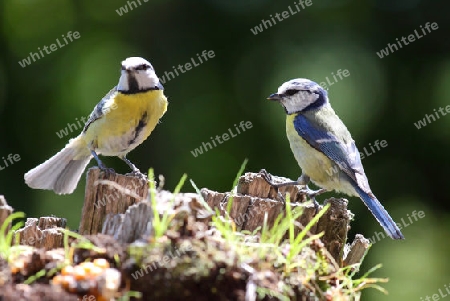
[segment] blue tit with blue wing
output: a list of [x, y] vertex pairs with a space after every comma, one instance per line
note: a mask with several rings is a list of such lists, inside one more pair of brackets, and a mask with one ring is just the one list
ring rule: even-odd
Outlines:
[[[302, 176], [294, 184], [306, 185], [311, 181], [318, 186], [325, 189], [319, 192], [334, 190], [351, 196], [359, 196], [389, 236], [393, 239], [404, 239], [403, 235], [393, 220], [372, 192], [362, 165], [359, 152], [350, 133], [344, 124], [334, 111], [329, 102], [327, 91], [316, 83], [308, 79], [298, 78], [286, 82], [279, 87], [277, 93], [271, 94], [267, 99], [279, 102], [284, 108], [287, 114], [286, 123], [286, 131], [291, 149], [302, 171]], [[277, 186], [285, 186], [284, 183]]]
[[32, 188], [53, 190], [56, 194], [68, 194], [73, 192], [77, 185], [83, 172], [93, 157], [102, 170], [112, 171], [103, 164], [98, 155], [109, 156], [117, 156], [129, 165], [133, 174], [145, 178], [139, 169], [125, 156], [131, 151], [146, 140], [167, 110], [168, 101], [164, 94], [164, 89], [155, 73], [153, 66], [146, 60], [140, 57], [130, 57], [121, 62], [121, 74], [118, 84], [97, 104], [85, 125], [81, 134], [70, 140], [62, 150], [48, 160], [29, 171], [24, 176], [26, 184]]

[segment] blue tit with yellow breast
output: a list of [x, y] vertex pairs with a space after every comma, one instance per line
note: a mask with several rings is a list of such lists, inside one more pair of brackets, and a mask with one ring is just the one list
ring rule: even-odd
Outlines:
[[[286, 82], [279, 87], [277, 93], [271, 94], [267, 99], [279, 102], [284, 108], [287, 115], [286, 122], [286, 131], [292, 152], [302, 171], [301, 177], [294, 183], [304, 185], [308, 184], [309, 180], [325, 190], [333, 190], [344, 193], [350, 196], [359, 196], [389, 236], [393, 239], [405, 239], [396, 224], [372, 192], [363, 168], [358, 150], [347, 128], [331, 107], [326, 90], [316, 83], [308, 79], [298, 78]], [[282, 184], [278, 186], [286, 186]]]
[[128, 164], [132, 170], [133, 174], [143, 176], [133, 163], [126, 158], [127, 154], [143, 142], [151, 133], [167, 109], [168, 102], [163, 92], [163, 87], [155, 73], [153, 66], [146, 60], [140, 57], [131, 57], [122, 61], [121, 75], [117, 86], [112, 89], [96, 106], [87, 121], [81, 134], [75, 138], [71, 139], [67, 145], [58, 153], [43, 163], [26, 173], [24, 177], [26, 184], [32, 188], [53, 190], [56, 194], [65, 194], [72, 193], [88, 163], [94, 157], [102, 170], [108, 170], [97, 155], [112, 156], [117, 156]]

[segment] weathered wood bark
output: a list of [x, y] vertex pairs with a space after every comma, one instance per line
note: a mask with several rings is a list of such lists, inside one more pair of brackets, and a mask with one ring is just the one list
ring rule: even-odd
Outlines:
[[[121, 242], [130, 243], [151, 234], [152, 211], [147, 201], [139, 205], [134, 205], [148, 198], [148, 186], [145, 180], [139, 178], [101, 172], [98, 168], [89, 170], [86, 191], [86, 196], [80, 230], [82, 234], [94, 234], [99, 232], [111, 235]], [[240, 179], [235, 193], [221, 193], [205, 189], [201, 190], [202, 197], [211, 208], [217, 208], [225, 217], [228, 203], [232, 198], [231, 210], [229, 215], [239, 230], [246, 230], [252, 232], [263, 225], [266, 214], [268, 226], [272, 226], [279, 214], [285, 214], [285, 205], [282, 199], [289, 193], [292, 207], [303, 206], [303, 214], [298, 218], [297, 222], [304, 226], [309, 223], [316, 214], [323, 207], [316, 208], [313, 202], [306, 202], [306, 197], [298, 185], [288, 186], [278, 189], [281, 194], [257, 173], [246, 173]], [[324, 202], [332, 204], [329, 209], [310, 230], [310, 234], [325, 232], [321, 239], [328, 251], [338, 264], [342, 266], [345, 245], [351, 214], [347, 209], [347, 200], [332, 198]], [[157, 210], [161, 215], [165, 212], [170, 212], [183, 206], [188, 210], [198, 210], [197, 216], [205, 215], [205, 225], [210, 221], [204, 213], [196, 194], [179, 194], [175, 196], [167, 191], [156, 192], [157, 204]], [[289, 181], [289, 179], [273, 177], [274, 183]], [[299, 226], [297, 233], [302, 230]]]
[[[263, 227], [264, 217], [267, 213], [267, 220], [268, 226], [272, 226], [275, 220], [280, 213], [285, 213], [285, 204], [279, 198], [277, 190], [273, 187], [258, 173], [247, 173], [240, 178], [237, 188], [237, 195], [233, 195], [230, 216], [237, 226], [239, 230], [247, 230], [251, 232], [258, 227]], [[321, 239], [336, 262], [342, 265], [342, 257], [346, 239], [351, 214], [347, 209], [347, 201], [344, 199], [336, 199], [332, 198], [324, 202], [332, 205], [321, 219], [311, 229], [311, 234], [321, 233], [323, 230], [324, 234]], [[291, 207], [303, 206], [303, 213], [297, 221], [304, 226], [310, 222], [317, 212], [314, 203], [305, 203], [306, 197], [301, 191], [301, 187], [297, 185], [280, 187], [279, 191], [283, 197], [286, 197], [286, 193], [290, 193]], [[202, 196], [211, 208], [218, 208], [224, 216], [231, 193], [219, 193], [206, 189], [202, 189]], [[279, 177], [273, 177], [275, 184], [292, 180]], [[318, 211], [323, 207], [319, 206]]]
[[132, 205], [146, 199], [148, 194], [148, 184], [146, 180], [138, 177], [122, 175], [114, 173], [103, 172], [99, 168], [95, 167], [88, 170], [84, 205], [83, 206], [81, 219], [80, 223], [79, 232], [84, 235], [89, 234], [95, 234], [101, 232], [103, 224], [108, 214], [123, 214]]
[[[280, 189], [280, 193], [263, 179], [259, 174], [247, 173], [239, 179], [238, 187], [230, 193], [220, 193], [203, 188], [200, 195], [193, 193], [182, 193], [174, 194], [167, 191], [149, 192], [147, 181], [136, 177], [101, 172], [96, 168], [89, 170], [80, 234], [97, 233], [84, 236], [98, 248], [74, 247], [72, 254], [73, 265], [98, 258], [106, 259], [123, 279], [116, 279], [118, 283], [126, 283], [129, 290], [142, 292], [144, 300], [215, 300], [256, 300], [257, 287], [267, 292], [263, 300], [271, 300], [288, 293], [291, 300], [317, 300], [340, 295], [339, 286], [347, 282], [337, 278], [339, 266], [361, 262], [370, 246], [369, 242], [360, 235], [343, 251], [351, 216], [345, 199], [330, 198], [324, 202], [331, 205], [328, 210], [310, 230], [310, 234], [325, 232], [322, 237], [305, 246], [290, 262], [305, 263], [294, 267], [290, 264], [283, 270], [280, 265], [289, 248], [285, 245], [275, 253], [270, 251], [258, 254], [255, 236], [242, 234], [243, 246], [250, 242], [251, 247], [241, 261], [242, 250], [215, 229], [210, 227], [211, 211], [203, 206], [202, 197], [212, 209], [218, 209], [227, 221], [230, 217], [238, 229], [252, 232], [263, 224], [265, 217], [270, 227], [280, 214], [286, 214], [286, 192], [290, 192], [291, 206], [303, 208], [301, 216], [295, 221], [288, 221], [295, 226], [297, 233], [315, 217], [319, 209], [311, 202], [307, 202], [300, 186], [288, 186]], [[49, 250], [26, 248], [29, 252], [18, 259], [13, 271], [6, 265], [10, 274], [9, 287], [18, 291], [16, 283], [44, 269], [51, 271], [66, 259], [65, 249]], [[49, 249], [62, 246], [64, 236], [56, 227], [65, 227], [65, 220], [52, 217], [38, 219], [28, 219], [25, 228], [17, 231], [21, 243], [37, 247]], [[168, 214], [170, 223], [164, 234], [156, 240], [152, 232], [154, 225], [154, 214], [153, 209], [161, 215]], [[303, 267], [314, 267], [318, 262], [320, 267], [314, 277], [309, 277], [311, 270]], [[47, 273], [38, 281], [48, 281], [54, 276]], [[283, 182], [289, 180], [273, 176], [273, 182]], [[97, 287], [104, 285], [103, 278], [97, 278]], [[248, 260], [248, 254], [254, 254], [253, 260]], [[290, 285], [288, 291], [281, 283]], [[273, 262], [277, 262], [278, 268], [274, 269]], [[61, 295], [60, 300], [65, 300], [67, 296]], [[226, 209], [229, 204], [231, 209], [228, 214]], [[2, 263], [0, 257], [0, 273]]]
[[[9, 215], [13, 212], [13, 208], [7, 204], [6, 200], [3, 195], [0, 195], [0, 228], [4, 223], [4, 222]], [[6, 227], [5, 232], [4, 234], [0, 233], [0, 235], [6, 234], [9, 230], [11, 226], [11, 224], [10, 224]]]
[[348, 200], [344, 199], [331, 198], [324, 201], [324, 205], [330, 202], [331, 206], [325, 214], [320, 218], [314, 231], [316, 233], [325, 232], [321, 239], [327, 249], [339, 265], [342, 266], [342, 260], [350, 221], [353, 215], [347, 209]]
[[21, 245], [25, 245], [32, 246], [38, 248], [44, 248], [47, 250], [63, 247], [64, 234], [58, 229], [64, 229], [66, 226], [67, 220], [63, 218], [51, 217], [40, 217], [39, 219], [35, 218], [28, 218], [25, 224], [24, 228], [19, 229], [15, 233], [15, 237]]
[[125, 243], [130, 243], [142, 238], [150, 236], [152, 229], [152, 221], [153, 213], [151, 209], [150, 203], [145, 201], [146, 202], [140, 202], [129, 207], [124, 214], [118, 214], [114, 215], [110, 214], [106, 216], [101, 233], [113, 236], [118, 242]]
[[[344, 266], [352, 265], [353, 264], [362, 262], [364, 258], [371, 246], [370, 241], [362, 236], [361, 234], [357, 234], [354, 240], [349, 248], [349, 251], [344, 259]], [[358, 266], [357, 271], [359, 268]]]
[[[112, 236], [121, 243], [130, 243], [140, 239], [145, 239], [151, 235], [152, 231], [152, 219], [154, 214], [151, 207], [151, 196], [146, 201], [140, 202], [129, 207], [124, 214], [108, 215], [103, 225], [102, 234], [107, 234]], [[192, 215], [198, 219], [202, 219], [208, 217], [208, 215], [200, 204], [198, 195], [194, 193], [183, 193], [173, 194], [167, 191], [159, 191], [155, 192], [156, 204], [156, 209], [161, 216], [166, 213], [170, 215], [179, 214], [182, 212], [188, 212], [187, 216]]]

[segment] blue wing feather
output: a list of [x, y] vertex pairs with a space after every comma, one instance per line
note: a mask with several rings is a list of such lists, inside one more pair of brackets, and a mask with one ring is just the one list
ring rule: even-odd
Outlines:
[[300, 114], [294, 118], [294, 127], [297, 133], [310, 145], [325, 155], [339, 166], [340, 169], [348, 176], [351, 183], [355, 190], [390, 237], [394, 239], [404, 239], [403, 235], [398, 227], [384, 208], [371, 191], [363, 168], [358, 150], [352, 138], [346, 143], [336, 137], [333, 133], [322, 128], [308, 120], [304, 115]]
[[327, 156], [330, 159], [337, 164], [342, 171], [352, 179], [353, 179], [358, 186], [366, 192], [371, 194], [370, 188], [362, 165], [359, 152], [353, 140], [350, 141], [346, 144], [340, 140], [331, 132], [319, 127], [302, 114], [298, 114], [294, 120], [294, 127], [298, 134], [311, 146]]

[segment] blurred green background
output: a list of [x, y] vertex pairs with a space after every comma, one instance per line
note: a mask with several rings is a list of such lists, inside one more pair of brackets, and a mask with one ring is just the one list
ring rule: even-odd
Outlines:
[[[204, 50], [214, 50], [215, 57], [164, 84], [169, 101], [168, 111], [149, 139], [128, 156], [143, 172], [151, 167], [166, 178], [166, 189], [172, 190], [184, 172], [200, 186], [220, 191], [228, 191], [243, 159], [249, 158], [248, 171], [257, 171], [264, 168], [273, 174], [297, 179], [301, 172], [291, 152], [285, 135], [284, 110], [278, 105], [265, 99], [284, 82], [295, 77], [305, 77], [320, 82], [333, 79], [338, 69], [347, 69], [351, 75], [336, 82], [328, 90], [332, 105], [351, 131], [360, 151], [377, 140], [386, 140], [388, 145], [362, 160], [373, 190], [398, 223], [403, 218], [410, 225], [402, 230], [406, 241], [377, 240], [365, 261], [363, 272], [378, 263], [383, 263], [383, 268], [375, 272], [374, 276], [391, 278], [385, 287], [390, 293], [386, 296], [374, 290], [364, 293], [363, 300], [421, 300], [450, 284], [449, 225], [448, 181], [450, 138], [450, 117], [444, 116], [418, 130], [414, 123], [437, 110], [450, 104], [450, 50], [448, 7], [443, 7], [440, 1], [405, 0], [401, 1], [379, 0], [364, 1], [314, 0], [311, 6], [255, 35], [250, 30], [276, 14], [294, 7], [294, 1], [249, 0], [139, 1], [1, 0], [0, 5], [0, 158], [0, 192], [17, 211], [24, 211], [29, 218], [53, 214], [67, 218], [72, 229], [77, 229], [83, 201], [85, 182], [84, 175], [73, 195], [60, 196], [48, 191], [33, 190], [24, 184], [23, 174], [60, 150], [79, 129], [60, 139], [56, 133], [89, 114], [95, 105], [118, 81], [121, 61], [130, 56], [141, 56], [151, 61], [159, 77], [179, 64], [186, 64]], [[357, 215], [350, 234], [362, 233], [369, 238], [382, 229], [359, 199], [351, 198], [350, 209]], [[250, 121], [254, 127], [195, 158], [191, 152], [213, 136], [223, 134], [240, 121]], [[439, 28], [381, 59], [376, 52], [421, 28], [427, 22], [437, 22]], [[19, 64], [33, 52], [57, 42], [65, 45], [24, 67]], [[106, 165], [122, 173], [129, 172], [128, 167], [118, 158], [104, 158]], [[62, 38], [70, 31], [79, 31], [80, 38], [66, 44]], [[21, 159], [7, 167], [3, 161], [10, 154], [19, 154]], [[410, 224], [408, 218], [414, 210], [424, 212], [425, 216]], [[193, 191], [189, 184], [183, 191]], [[328, 192], [325, 197], [336, 195]]]

